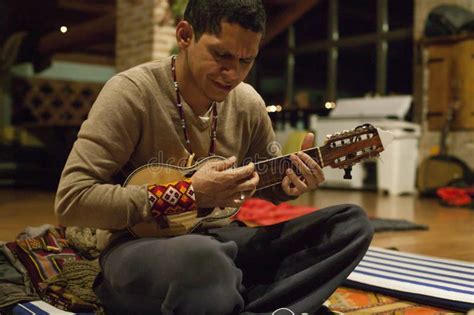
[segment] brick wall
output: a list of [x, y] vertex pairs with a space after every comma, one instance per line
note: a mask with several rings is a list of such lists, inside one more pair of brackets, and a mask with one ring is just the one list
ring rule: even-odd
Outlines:
[[[449, 154], [456, 156], [464, 161], [473, 169], [474, 169], [474, 137], [474, 130], [472, 131], [454, 131], [449, 134], [447, 138], [448, 150]], [[423, 35], [426, 19], [430, 11], [435, 7], [442, 4], [454, 4], [462, 6], [474, 11], [474, 0], [415, 0], [414, 39], [419, 40]], [[426, 119], [422, 119], [422, 136], [420, 140], [420, 161], [424, 158], [435, 152], [439, 146], [440, 140], [440, 132], [430, 131], [429, 132]], [[427, 103], [428, 71], [420, 63], [415, 70], [418, 83], [416, 89], [419, 91], [417, 99], [417, 104], [421, 107], [419, 110], [422, 118], [427, 110]], [[426, 52], [421, 52], [425, 59], [426, 61]]]
[[117, 23], [116, 46], [116, 67], [119, 72], [142, 63], [169, 56], [175, 44], [175, 22], [171, 12], [168, 0], [117, 0]]

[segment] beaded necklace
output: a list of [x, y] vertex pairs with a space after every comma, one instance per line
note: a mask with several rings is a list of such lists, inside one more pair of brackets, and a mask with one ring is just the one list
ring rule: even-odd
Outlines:
[[[172, 56], [171, 65], [172, 74], [173, 78], [177, 101], [176, 106], [178, 110], [180, 117], [184, 136], [186, 143], [187, 149], [191, 156], [195, 156], [192, 150], [188, 132], [186, 127], [186, 123], [184, 115], [183, 104], [182, 106], [181, 99], [179, 89], [176, 77], [176, 55]], [[211, 138], [211, 142], [209, 150], [209, 155], [215, 155], [216, 143], [216, 136], [217, 122], [218, 116], [215, 102], [212, 102], [212, 119], [211, 132], [210, 136]]]

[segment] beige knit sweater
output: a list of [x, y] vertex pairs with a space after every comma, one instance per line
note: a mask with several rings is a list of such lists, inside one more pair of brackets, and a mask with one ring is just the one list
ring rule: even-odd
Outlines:
[[[171, 59], [167, 58], [138, 66], [116, 75], [107, 82], [91, 109], [88, 118], [82, 125], [63, 171], [56, 196], [55, 211], [61, 224], [96, 228], [118, 233], [125, 228], [150, 218], [146, 186], [122, 186], [123, 180], [132, 171], [138, 167], [151, 162], [172, 164], [183, 166], [189, 154], [186, 148], [178, 111], [175, 106], [176, 98], [171, 75]], [[262, 98], [249, 84], [241, 83], [228, 96], [223, 102], [217, 103], [218, 117], [216, 154], [225, 157], [236, 156], [239, 163], [250, 157], [271, 157], [267, 150], [267, 145], [274, 140], [274, 132]], [[210, 144], [210, 122], [203, 122], [183, 100], [184, 111], [192, 148], [198, 158], [207, 157]], [[259, 195], [274, 202], [286, 200], [279, 185], [276, 189], [264, 191]], [[103, 248], [110, 240], [111, 232], [98, 233], [99, 248]]]

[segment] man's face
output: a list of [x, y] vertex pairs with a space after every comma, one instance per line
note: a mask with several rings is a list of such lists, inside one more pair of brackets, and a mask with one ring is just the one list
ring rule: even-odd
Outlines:
[[191, 74], [199, 91], [211, 101], [222, 101], [234, 87], [243, 81], [249, 72], [258, 53], [259, 45], [262, 38], [262, 34], [248, 30], [235, 23], [221, 22], [221, 34], [215, 35], [204, 33], [197, 42], [193, 41], [187, 49], [187, 60]]

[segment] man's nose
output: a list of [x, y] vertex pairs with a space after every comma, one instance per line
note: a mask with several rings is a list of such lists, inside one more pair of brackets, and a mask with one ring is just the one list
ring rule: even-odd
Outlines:
[[233, 83], [239, 80], [241, 72], [238, 63], [234, 62], [230, 62], [223, 66], [221, 73], [225, 83]]

